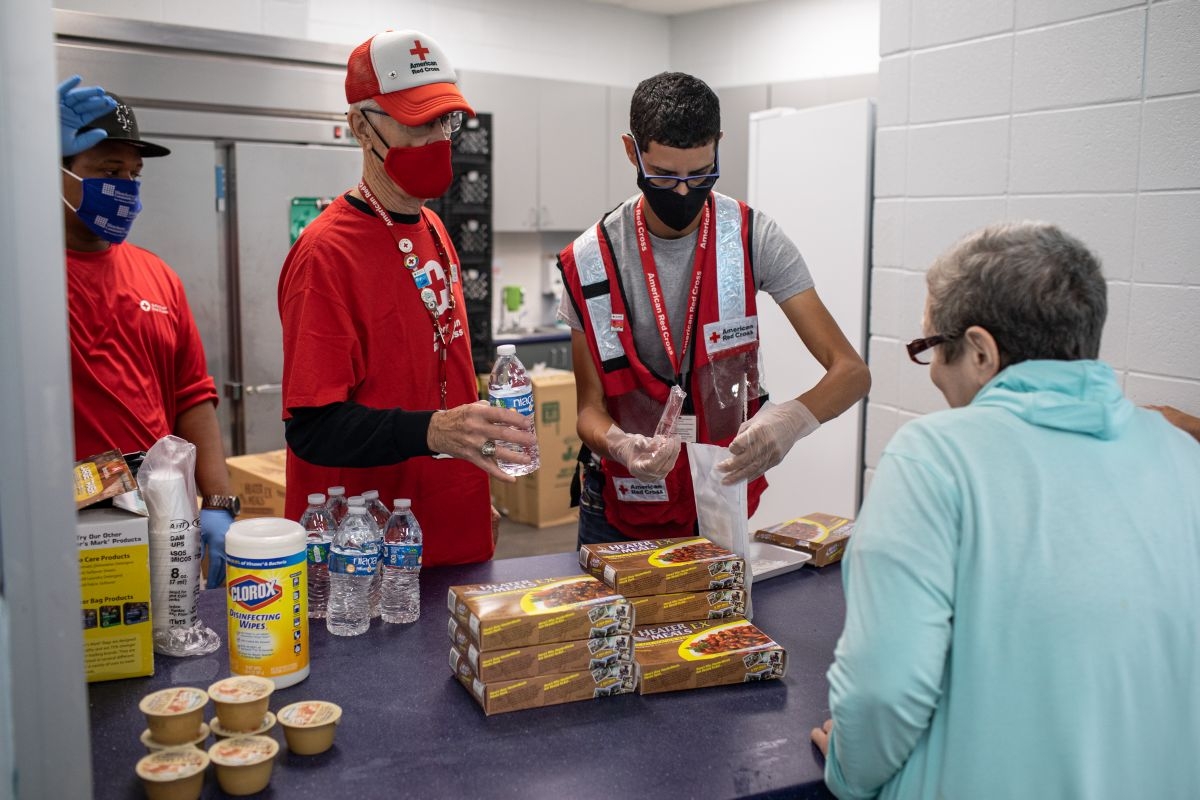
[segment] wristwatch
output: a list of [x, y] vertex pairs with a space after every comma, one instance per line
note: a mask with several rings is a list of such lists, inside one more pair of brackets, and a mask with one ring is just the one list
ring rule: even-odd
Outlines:
[[203, 496], [201, 505], [202, 509], [216, 509], [228, 511], [234, 519], [240, 514], [241, 508], [240, 498], [235, 495], [207, 495]]

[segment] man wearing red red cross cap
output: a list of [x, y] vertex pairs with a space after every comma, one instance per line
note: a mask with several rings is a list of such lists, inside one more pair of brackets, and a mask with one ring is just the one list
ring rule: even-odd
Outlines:
[[442, 221], [423, 203], [444, 193], [452, 182], [451, 137], [472, 110], [457, 87], [455, 71], [439, 45], [428, 35], [411, 30], [382, 32], [357, 47], [350, 55], [346, 80], [347, 118], [363, 154], [361, 180], [324, 210], [301, 234], [284, 263], [277, 292], [284, 344], [283, 409], [288, 447], [286, 516], [296, 520], [304, 510], [306, 494], [341, 484], [351, 496], [375, 488], [386, 501], [408, 497], [424, 531], [424, 566], [485, 561], [494, 554], [488, 474], [512, 482], [496, 459], [528, 464], [529, 458], [508, 445], [532, 446], [535, 440], [524, 415], [479, 402], [457, 256]]

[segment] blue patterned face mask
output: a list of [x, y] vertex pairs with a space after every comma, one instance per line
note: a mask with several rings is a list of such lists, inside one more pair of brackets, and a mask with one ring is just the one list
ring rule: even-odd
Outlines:
[[114, 244], [120, 244], [128, 236], [134, 221], [142, 207], [139, 197], [139, 182], [135, 180], [112, 178], [81, 178], [63, 167], [65, 173], [80, 181], [82, 188], [82, 199], [78, 208], [73, 207], [64, 197], [64, 201], [94, 234]]

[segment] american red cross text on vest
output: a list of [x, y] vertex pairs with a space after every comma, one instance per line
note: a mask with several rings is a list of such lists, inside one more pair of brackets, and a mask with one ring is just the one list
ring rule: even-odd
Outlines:
[[419, 61], [424, 61], [426, 55], [429, 51], [429, 48], [423, 47], [419, 39], [414, 40], [414, 48], [410, 49], [410, 54], [416, 56]]

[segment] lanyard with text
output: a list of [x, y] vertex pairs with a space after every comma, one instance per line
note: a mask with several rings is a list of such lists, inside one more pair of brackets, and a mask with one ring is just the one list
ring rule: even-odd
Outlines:
[[412, 252], [414, 244], [397, 230], [392, 218], [363, 180], [358, 184], [358, 189], [375, 213], [385, 224], [389, 232], [397, 244], [398, 249], [420, 293], [420, 297], [430, 315], [436, 337], [439, 343], [439, 376], [441, 409], [447, 409], [447, 366], [448, 350], [453, 338], [453, 317], [456, 304], [452, 283], [456, 280], [457, 266], [451, 263], [439, 233], [426, 217], [424, 207], [420, 214], [434, 243], [442, 268], [449, 272], [449, 281], [446, 286], [448, 298], [447, 310], [440, 317], [437, 310], [439, 298], [438, 293], [428, 283], [422, 284], [421, 279], [422, 274], [416, 268], [419, 264], [419, 256]]
[[690, 291], [681, 347], [676, 352], [664, 300], [642, 207], [644, 200], [640, 198], [633, 208], [637, 241], [644, 275], [656, 323], [662, 342], [673, 371], [676, 385], [681, 385], [683, 362], [693, 334], [699, 301], [700, 288], [711, 229], [712, 202], [711, 197], [704, 207], [703, 217], [698, 232]]

